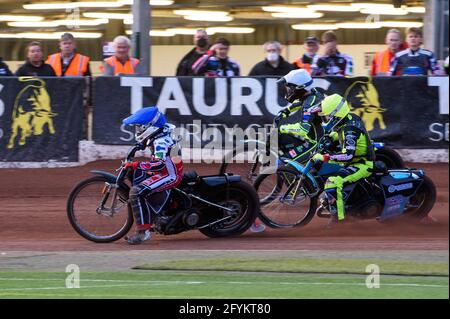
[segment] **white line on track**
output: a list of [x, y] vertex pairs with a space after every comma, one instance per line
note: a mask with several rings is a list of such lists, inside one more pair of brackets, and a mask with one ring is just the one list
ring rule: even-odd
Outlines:
[[[301, 285], [308, 286], [306, 285], [317, 286], [366, 286], [366, 283], [352, 282], [347, 283], [343, 282], [271, 282], [257, 281], [253, 282], [237, 281], [153, 281], [131, 280], [119, 280], [97, 279], [84, 279], [80, 281], [80, 287], [82, 282], [112, 282], [121, 283], [125, 284], [116, 286], [130, 286], [137, 285], [141, 286], [150, 285], [176, 285], [181, 284], [181, 285], [222, 284], [245, 285], [265, 284], [276, 285]], [[406, 287], [416, 287], [439, 288], [449, 288], [449, 285], [428, 284], [410, 283], [385, 283], [381, 282], [381, 286]], [[57, 279], [53, 278], [49, 279], [21, 278], [0, 278], [0, 281], [63, 281], [63, 279]], [[9, 290], [9, 289], [20, 290], [61, 289], [61, 287], [45, 287], [41, 288], [35, 287], [37, 288], [0, 288], [0, 291]], [[117, 285], [102, 285], [98, 286], [84, 286], [84, 288], [92, 288], [113, 287]]]
[[[44, 287], [24, 288], [0, 288], [0, 291], [24, 291], [43, 290], [53, 290], [70, 289], [64, 286], [59, 286], [57, 287]], [[80, 289], [95, 288], [106, 288], [119, 287], [134, 286], [138, 286], [145, 285], [147, 284], [142, 284], [134, 283], [136, 284], [131, 284], [111, 285], [100, 285], [84, 286], [80, 286]]]

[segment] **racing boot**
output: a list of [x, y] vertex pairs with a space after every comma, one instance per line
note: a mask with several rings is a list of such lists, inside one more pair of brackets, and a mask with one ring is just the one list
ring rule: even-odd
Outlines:
[[327, 196], [327, 199], [328, 209], [330, 213], [330, 219], [326, 227], [328, 229], [332, 229], [342, 223], [338, 221], [337, 211], [336, 200], [334, 196], [333, 192], [326, 192]]
[[129, 245], [136, 245], [141, 244], [145, 241], [150, 240], [151, 236], [151, 233], [149, 229], [145, 230], [139, 230], [133, 235], [129, 236], [125, 238]]
[[262, 224], [259, 220], [255, 220], [255, 222], [251, 225], [250, 230], [251, 232], [255, 233], [264, 232], [266, 228], [264, 224]]

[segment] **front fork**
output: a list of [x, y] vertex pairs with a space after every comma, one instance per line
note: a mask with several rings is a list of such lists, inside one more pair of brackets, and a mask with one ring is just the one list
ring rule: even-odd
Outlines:
[[[96, 210], [97, 213], [103, 215], [110, 217], [114, 217], [113, 216], [117, 211], [117, 207], [116, 209], [117, 204], [118, 188], [117, 184], [113, 184], [106, 182], [102, 192], [103, 194], [102, 200]], [[110, 208], [106, 207], [105, 206], [110, 196], [112, 196], [112, 203]]]
[[[97, 213], [103, 215], [110, 217], [113, 217], [115, 213], [119, 210], [117, 207], [118, 192], [119, 186], [119, 181], [121, 181], [126, 174], [126, 170], [121, 167], [115, 184], [107, 182], [105, 182], [105, 185], [102, 191], [103, 196], [101, 201], [99, 205], [96, 210]], [[108, 200], [111, 195], [112, 195], [111, 208], [104, 207]]]
[[257, 177], [256, 171], [258, 164], [261, 155], [259, 154], [259, 150], [255, 150], [255, 152], [253, 156], [253, 163], [249, 172], [247, 178], [252, 181]]

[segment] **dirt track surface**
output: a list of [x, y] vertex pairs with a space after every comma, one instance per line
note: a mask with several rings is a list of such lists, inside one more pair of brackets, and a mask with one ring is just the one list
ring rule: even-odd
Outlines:
[[[439, 221], [432, 225], [408, 226], [389, 226], [381, 225], [375, 221], [367, 221], [344, 226], [337, 230], [324, 230], [326, 220], [315, 218], [307, 227], [288, 230], [268, 230], [264, 233], [254, 234], [248, 232], [238, 238], [210, 239], [195, 231], [169, 236], [155, 235], [151, 241], [131, 249], [155, 250], [323, 250], [448, 250], [449, 193], [448, 164], [410, 164], [409, 166], [424, 169], [427, 175], [431, 177], [437, 188], [437, 200], [431, 215]], [[66, 217], [66, 202], [69, 192], [76, 183], [90, 176], [90, 170], [97, 169], [113, 172], [120, 161], [99, 161], [85, 166], [72, 168], [34, 169], [0, 169], [1, 178], [0, 189], [0, 251], [88, 251], [131, 250], [129, 246], [122, 240], [109, 244], [94, 244], [80, 237], [71, 227]], [[218, 169], [216, 165], [198, 165], [185, 165], [185, 171], [195, 169], [200, 174], [214, 174]]]

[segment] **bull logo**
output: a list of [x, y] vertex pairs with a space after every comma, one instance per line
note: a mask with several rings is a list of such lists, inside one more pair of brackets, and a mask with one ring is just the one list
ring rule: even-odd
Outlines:
[[30, 77], [20, 77], [19, 81], [27, 84], [19, 93], [15, 100], [12, 113], [12, 133], [7, 146], [8, 149], [13, 149], [16, 143], [16, 139], [19, 138], [18, 145], [22, 146], [26, 144], [27, 138], [34, 136], [38, 136], [43, 134], [46, 127], [48, 130], [49, 134], [55, 134], [55, 129], [53, 123], [53, 119], [57, 114], [52, 112], [51, 105], [51, 99], [46, 89], [46, 85], [44, 81], [38, 78]]
[[356, 81], [348, 87], [344, 95], [350, 106], [353, 113], [359, 116], [363, 121], [368, 132], [371, 131], [375, 128], [375, 122], [377, 122], [381, 130], [387, 129], [383, 117], [383, 113], [387, 110], [381, 107], [377, 90], [373, 84], [371, 77], [366, 81]]

